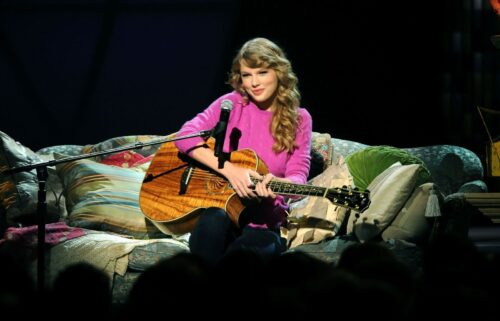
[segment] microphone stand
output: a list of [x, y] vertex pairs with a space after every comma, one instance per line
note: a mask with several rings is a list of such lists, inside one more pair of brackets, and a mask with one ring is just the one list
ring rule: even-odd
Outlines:
[[224, 167], [224, 163], [226, 160], [224, 154], [222, 150], [225, 136], [226, 132], [227, 122], [225, 122], [219, 121], [214, 128], [211, 134], [211, 137], [215, 138], [216, 142], [216, 144], [214, 148], [214, 154], [218, 159], [218, 168], [221, 169]]
[[170, 138], [164, 138], [152, 140], [148, 142], [141, 142], [103, 151], [67, 157], [55, 160], [11, 168], [0, 173], [0, 175], [12, 174], [36, 169], [38, 182], [38, 194], [37, 211], [38, 219], [37, 242], [37, 287], [39, 294], [43, 294], [45, 287], [45, 221], [47, 213], [46, 194], [46, 184], [48, 177], [47, 167], [59, 164], [73, 161], [83, 159], [134, 149], [140, 149], [144, 147], [174, 141], [196, 137], [208, 137], [212, 135], [213, 129], [206, 131], [202, 131], [188, 135]]

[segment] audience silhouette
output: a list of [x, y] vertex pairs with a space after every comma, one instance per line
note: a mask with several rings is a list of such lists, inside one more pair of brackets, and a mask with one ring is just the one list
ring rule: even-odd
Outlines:
[[39, 298], [36, 294], [35, 280], [33, 279], [28, 267], [31, 254], [22, 244], [15, 242], [6, 241], [0, 247], [0, 310], [3, 316], [16, 316], [16, 319], [28, 319], [36, 316], [37, 308], [42, 305], [37, 303]]
[[188, 314], [202, 313], [207, 318], [232, 319], [257, 313], [265, 316], [297, 319], [323, 316], [328, 313], [335, 317], [368, 318], [378, 314], [386, 320], [419, 320], [432, 314], [433, 318], [456, 318], [470, 316], [484, 321], [498, 319], [499, 311], [500, 256], [493, 252], [480, 252], [470, 240], [455, 234], [442, 234], [423, 247], [422, 265], [417, 269], [411, 268], [388, 247], [386, 242], [353, 243], [343, 249], [337, 261], [329, 263], [310, 254], [296, 250], [287, 252], [272, 258], [264, 258], [255, 252], [247, 249], [232, 250], [215, 265], [186, 251], [159, 261], [140, 274], [129, 293], [127, 303], [118, 307], [112, 303], [111, 281], [106, 273], [87, 263], [79, 263], [69, 266], [57, 275], [45, 297], [37, 291], [29, 267], [34, 254], [26, 251], [22, 245], [5, 242], [0, 247], [0, 308], [5, 315], [12, 313], [21, 318], [36, 317], [41, 312], [48, 315], [47, 304], [56, 304], [58, 312], [85, 318], [99, 317], [134, 320], [138, 318], [156, 317], [157, 313]]
[[84, 319], [93, 318], [97, 316], [104, 317], [111, 315], [111, 280], [105, 272], [88, 263], [81, 262], [68, 266], [57, 275], [53, 282], [50, 294], [52, 299], [51, 302], [57, 304], [58, 311], [68, 315], [73, 315], [77, 313], [78, 317]]

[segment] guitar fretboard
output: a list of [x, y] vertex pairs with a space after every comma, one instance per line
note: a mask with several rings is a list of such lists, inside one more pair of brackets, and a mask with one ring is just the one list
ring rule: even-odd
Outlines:
[[[309, 185], [284, 182], [276, 181], [271, 181], [266, 185], [274, 192], [280, 194], [295, 195], [316, 196], [320, 196], [325, 197], [328, 190], [327, 188], [323, 187]], [[253, 183], [256, 184], [260, 180], [252, 179]]]
[[[358, 190], [345, 187], [329, 188], [311, 185], [290, 183], [272, 180], [267, 185], [272, 191], [278, 194], [289, 195], [299, 195], [310, 196], [325, 197], [335, 204], [340, 206], [353, 208], [356, 209], [364, 208], [369, 201], [365, 192], [358, 191]], [[251, 177], [252, 182], [256, 184], [262, 180]]]

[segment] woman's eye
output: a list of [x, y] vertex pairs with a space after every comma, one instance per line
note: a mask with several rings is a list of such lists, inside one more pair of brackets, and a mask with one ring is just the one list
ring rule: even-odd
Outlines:
[[260, 71], [259, 74], [263, 75], [268, 73], [268, 71], [266, 70], [264, 71]]

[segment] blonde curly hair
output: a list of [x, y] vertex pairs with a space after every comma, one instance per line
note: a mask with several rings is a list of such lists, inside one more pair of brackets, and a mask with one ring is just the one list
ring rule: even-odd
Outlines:
[[255, 38], [246, 42], [241, 48], [233, 60], [230, 74], [227, 83], [242, 95], [247, 103], [249, 99], [248, 95], [242, 87], [242, 82], [240, 68], [242, 61], [250, 68], [270, 68], [275, 71], [278, 79], [278, 85], [274, 111], [270, 129], [275, 142], [272, 149], [276, 152], [286, 151], [291, 152], [297, 147], [295, 141], [296, 134], [299, 120], [298, 109], [300, 105], [300, 93], [297, 86], [298, 79], [293, 71], [290, 63], [282, 49], [270, 40], [263, 38]]

